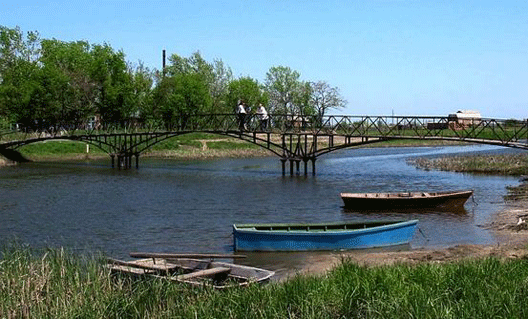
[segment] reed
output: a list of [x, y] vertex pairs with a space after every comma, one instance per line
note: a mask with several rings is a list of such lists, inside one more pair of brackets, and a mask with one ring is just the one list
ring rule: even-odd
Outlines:
[[411, 160], [410, 162], [420, 168], [427, 169], [436, 169], [450, 171], [473, 173], [481, 173], [519, 176], [528, 174], [528, 154], [521, 154], [497, 155], [476, 155], [454, 156], [435, 158], [420, 158]]
[[46, 249], [42, 251], [34, 251], [21, 245], [12, 245], [3, 249], [0, 264], [0, 318], [7, 318], [482, 318], [486, 317], [509, 318], [528, 318], [528, 258], [506, 261], [493, 258], [441, 264], [399, 265], [368, 268], [344, 259], [341, 264], [324, 276], [299, 275], [280, 283], [216, 291], [206, 287], [193, 288], [180, 284], [157, 279], [132, 280], [127, 277], [113, 277], [103, 265], [102, 256], [80, 256], [63, 249]]

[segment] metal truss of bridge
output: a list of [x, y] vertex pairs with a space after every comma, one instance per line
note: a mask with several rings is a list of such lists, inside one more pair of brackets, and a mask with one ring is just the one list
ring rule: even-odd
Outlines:
[[32, 133], [4, 132], [0, 136], [0, 154], [16, 160], [18, 148], [33, 143], [54, 140], [67, 140], [83, 142], [98, 147], [111, 157], [112, 167], [131, 168], [134, 160], [138, 168], [140, 155], [156, 144], [168, 139], [185, 134], [199, 132], [223, 135], [239, 139], [261, 146], [279, 157], [282, 163], [282, 174], [286, 175], [288, 163], [290, 175], [300, 174], [300, 165], [304, 165], [304, 174], [307, 175], [310, 166], [314, 176], [316, 171], [315, 162], [320, 156], [341, 149], [391, 140], [407, 139], [420, 140], [443, 140], [485, 144], [524, 149], [528, 149], [528, 120], [511, 120], [477, 119], [461, 122], [454, 122], [447, 117], [385, 116], [310, 116], [270, 115], [267, 128], [262, 127], [257, 115], [250, 115], [246, 120], [244, 129], [240, 130], [240, 125], [235, 114], [188, 115], [170, 128], [142, 127], [113, 127], [95, 130], [74, 129]]

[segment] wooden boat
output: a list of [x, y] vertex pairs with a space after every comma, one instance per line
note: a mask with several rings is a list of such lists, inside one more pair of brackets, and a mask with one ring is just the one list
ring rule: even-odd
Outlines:
[[[275, 273], [271, 271], [254, 267], [204, 259], [184, 258], [173, 257], [181, 254], [160, 254], [136, 253], [130, 255], [141, 256], [150, 256], [150, 258], [141, 259], [130, 261], [125, 261], [110, 259], [108, 265], [112, 273], [118, 273], [130, 275], [135, 277], [150, 276], [187, 284], [194, 286], [210, 286], [216, 289], [222, 289], [230, 287], [242, 286], [246, 286], [252, 283], [266, 283]], [[226, 256], [214, 255], [219, 257], [214, 258], [225, 258]], [[167, 258], [158, 257], [163, 256]]]
[[404, 208], [412, 208], [416, 209], [427, 208], [434, 208], [444, 210], [457, 210], [462, 209], [468, 198], [473, 194], [473, 190], [467, 190], [463, 191], [426, 192], [379, 193], [341, 193], [340, 195], [344, 203], [345, 208], [357, 210], [378, 210]]
[[298, 251], [321, 250], [337, 250], [360, 249], [408, 244], [413, 236], [419, 220], [410, 220], [408, 221], [384, 221], [348, 222], [312, 224], [255, 224], [233, 225], [234, 247], [236, 251]]

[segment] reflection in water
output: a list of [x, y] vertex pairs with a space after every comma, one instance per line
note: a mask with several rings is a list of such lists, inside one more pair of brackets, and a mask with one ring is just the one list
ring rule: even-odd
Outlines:
[[382, 215], [387, 213], [410, 214], [447, 214], [466, 215], [473, 211], [475, 207], [471, 208], [465, 206], [459, 207], [452, 207], [444, 209], [428, 208], [393, 208], [385, 210], [375, 210], [377, 209], [370, 210], [366, 210], [362, 209], [360, 210], [352, 208], [342, 207], [343, 213], [353, 213], [362, 214], [368, 216], [368, 215], [377, 214]]
[[[233, 251], [232, 225], [242, 223], [307, 223], [363, 220], [369, 218], [419, 219], [420, 234], [415, 235], [410, 248], [450, 246], [463, 243], [478, 244], [494, 243], [494, 239], [488, 231], [477, 226], [486, 223], [504, 204], [502, 196], [506, 194], [506, 186], [518, 184], [517, 178], [471, 175], [456, 173], [420, 170], [406, 164], [406, 159], [411, 156], [434, 156], [465, 152], [487, 152], [512, 151], [488, 146], [466, 146], [462, 147], [378, 148], [346, 150], [320, 158], [317, 163], [317, 176], [281, 176], [281, 163], [276, 157], [249, 159], [228, 159], [190, 162], [186, 161], [143, 159], [140, 169], [118, 170], [109, 168], [109, 160], [84, 163], [31, 163], [0, 169], [0, 242], [5, 243], [16, 237], [22, 242], [38, 247], [47, 246], [66, 246], [79, 251], [101, 250], [116, 258], [127, 259], [130, 251], [228, 253]], [[344, 210], [339, 194], [343, 192], [367, 192], [412, 191], [423, 189], [438, 191], [453, 189], [473, 189], [476, 204], [470, 202], [466, 204], [467, 213], [406, 211], [376, 212], [363, 213]], [[308, 260], [307, 256], [317, 256], [321, 253], [291, 253], [279, 254], [259, 253], [247, 259], [247, 263], [269, 265], [272, 270], [299, 269]]]

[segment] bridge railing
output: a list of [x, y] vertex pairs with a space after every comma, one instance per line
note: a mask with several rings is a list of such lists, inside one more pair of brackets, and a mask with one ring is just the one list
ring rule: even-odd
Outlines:
[[[265, 127], [257, 114], [248, 114], [245, 119], [244, 132], [252, 132], [256, 133], [264, 131], [283, 134], [340, 135], [350, 137], [407, 138], [437, 138], [498, 140], [504, 143], [524, 141], [528, 140], [528, 120], [473, 119], [460, 121], [454, 121], [448, 117], [428, 116], [363, 116], [329, 115], [322, 117], [315, 115], [270, 114]], [[237, 114], [199, 114], [182, 116], [169, 125], [164, 125], [159, 122], [154, 121], [124, 125], [113, 124], [86, 129], [85, 127], [71, 127], [38, 131], [26, 131], [20, 130], [2, 131], [0, 135], [0, 143], [8, 141], [33, 139], [56, 138], [78, 135], [92, 135], [129, 133], [176, 132], [184, 133], [200, 131], [205, 132], [239, 132], [241, 127]]]

